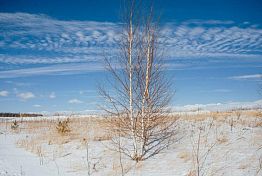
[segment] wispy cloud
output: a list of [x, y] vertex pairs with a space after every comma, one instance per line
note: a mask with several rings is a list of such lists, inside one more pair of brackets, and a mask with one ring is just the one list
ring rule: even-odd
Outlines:
[[256, 100], [258, 101], [248, 102], [229, 102], [221, 103], [203, 104], [197, 104], [181, 106], [174, 106], [173, 109], [174, 111], [183, 112], [194, 111], [192, 112], [199, 111], [221, 111], [239, 109], [245, 108], [248, 109], [252, 109], [259, 108], [261, 109], [262, 104], [262, 100]]
[[262, 29], [258, 28], [254, 28], [250, 26], [240, 27], [242, 26], [234, 23], [227, 24], [207, 22], [203, 21], [199, 21], [197, 24], [188, 22], [183, 24], [176, 24], [172, 23], [168, 24], [164, 27], [162, 31], [162, 35], [165, 36], [165, 40], [166, 44], [170, 51], [169, 55], [173, 57], [200, 57], [198, 56], [215, 57], [261, 57], [262, 51], [262, 39], [261, 41], [262, 33]]
[[41, 105], [37, 104], [36, 104], [32, 106], [38, 108], [43, 107]]
[[56, 96], [55, 92], [51, 92], [49, 96], [50, 99], [52, 99], [56, 98]]
[[29, 68], [13, 70], [4, 71], [0, 71], [0, 78], [8, 78], [25, 77], [29, 76], [46, 75], [60, 75], [77, 74], [82, 73], [99, 71], [104, 70], [103, 66], [100, 64], [99, 66], [99, 63], [84, 63], [80, 64], [65, 64], [46, 66], [33, 68]]
[[[43, 51], [50, 51], [60, 53], [72, 54], [101, 55], [103, 50], [106, 48], [114, 49], [119, 39], [119, 33], [121, 24], [117, 23], [86, 21], [65, 21], [53, 19], [45, 15], [41, 15], [22, 13], [0, 13], [0, 23], [3, 24], [0, 30], [3, 39], [1, 43], [1, 48], [19, 48], [39, 51], [39, 55]], [[256, 55], [261, 54], [262, 44], [262, 29], [254, 27], [250, 25], [237, 24], [231, 21], [227, 21], [209, 20], [205, 21], [201, 20], [189, 20], [181, 23], [167, 23], [161, 27], [161, 31], [162, 35], [160, 39], [165, 41], [166, 46], [171, 47], [173, 56], [194, 56], [198, 55], [217, 56], [244, 56], [250, 54]], [[16, 62], [34, 63], [37, 62], [47, 62], [46, 58], [41, 58], [35, 59], [21, 55], [21, 59], [16, 59], [10, 58]], [[65, 61], [60, 61], [54, 57], [49, 59], [49, 63], [66, 62], [70, 62], [70, 57], [63, 57]], [[9, 56], [1, 55], [1, 62], [10, 62]]]
[[5, 83], [10, 84], [21, 87], [27, 87], [33, 85], [33, 83], [23, 82], [16, 82], [8, 80], [9, 81], [5, 81]]
[[[51, 18], [45, 15], [22, 13], [0, 13], [0, 37], [1, 39], [0, 46], [2, 50], [7, 52], [0, 53], [0, 64], [12, 65], [16, 65], [16, 70], [6, 69], [0, 73], [0, 78], [12, 77], [31, 76], [33, 72], [35, 75], [50, 74], [72, 74], [85, 72], [85, 70], [79, 66], [74, 65], [72, 69], [63, 64], [73, 64], [80, 63], [88, 64], [92, 62], [94, 69], [88, 66], [88, 70], [92, 71], [101, 70], [97, 65], [103, 59], [108, 51], [112, 55], [117, 54], [118, 50], [116, 47], [120, 37], [121, 24], [117, 23], [86, 21], [65, 21]], [[247, 23], [243, 23], [239, 24], [232, 21], [206, 20], [188, 20], [188, 21], [177, 23], [167, 23], [162, 25], [160, 31], [161, 35], [159, 41], [165, 44], [166, 52], [165, 57], [168, 59], [180, 58], [178, 59], [193, 59], [201, 57], [210, 58], [233, 58], [237, 59], [246, 58], [251, 58], [260, 59], [262, 56], [262, 29], [258, 26]], [[22, 67], [27, 64], [31, 64], [30, 69]], [[169, 66], [173, 68], [182, 67], [174, 64]], [[49, 66], [38, 68], [39, 64], [44, 64]], [[20, 52], [11, 52], [18, 50]], [[62, 64], [61, 66], [54, 64]]]
[[[72, 54], [65, 55], [47, 56], [29, 55], [31, 54], [21, 55], [12, 55], [0, 54], [0, 63], [15, 64], [51, 64], [70, 63], [74, 63], [87, 62], [101, 60], [103, 56], [101, 54], [99, 55], [94, 53], [94, 55], [70, 55]], [[99, 52], [101, 51], [96, 51]]]
[[1, 91], [0, 92], [0, 96], [1, 96], [5, 97], [9, 95], [9, 92], [5, 90]]
[[224, 89], [222, 88], [220, 89], [206, 90], [202, 90], [199, 92], [203, 92], [214, 93], [228, 93], [233, 91], [229, 89]]
[[68, 101], [68, 103], [73, 104], [79, 104], [84, 103], [80, 100], [76, 99], [72, 99]]
[[[77, 62], [92, 58], [92, 57], [102, 55], [104, 50], [109, 47], [113, 50], [119, 35], [119, 24], [105, 22], [83, 21], [65, 21], [53, 19], [48, 16], [24, 13], [0, 13], [0, 23], [1, 25], [0, 34], [3, 39], [0, 45], [2, 49], [22, 49], [26, 51], [34, 51], [34, 55], [30, 56], [27, 52], [26, 55], [21, 54], [15, 57], [8, 55], [0, 55], [0, 61], [7, 63], [60, 63]], [[53, 57], [43, 57], [43, 52], [49, 54], [53, 54]], [[85, 56], [85, 58], [71, 58], [77, 55]]]
[[24, 92], [22, 93], [18, 93], [17, 96], [18, 97], [23, 100], [25, 101], [26, 100], [30, 99], [35, 98], [35, 95], [31, 92]]
[[215, 89], [213, 90], [212, 91], [212, 92], [221, 93], [227, 93], [232, 91], [228, 89]]
[[254, 74], [250, 75], [245, 75], [235, 76], [229, 77], [229, 79], [240, 80], [260, 80], [258, 79], [262, 80], [262, 74]]

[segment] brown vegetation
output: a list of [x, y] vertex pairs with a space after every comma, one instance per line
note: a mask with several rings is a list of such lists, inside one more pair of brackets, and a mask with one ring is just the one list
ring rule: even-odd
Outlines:
[[71, 131], [70, 129], [69, 122], [70, 122], [68, 117], [66, 120], [59, 120], [56, 126], [57, 131], [62, 134], [63, 134], [67, 133]]

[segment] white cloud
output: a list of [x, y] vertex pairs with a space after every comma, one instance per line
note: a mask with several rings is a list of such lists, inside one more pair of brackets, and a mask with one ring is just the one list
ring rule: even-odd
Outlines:
[[[200, 21], [196, 23], [191, 23], [189, 22], [180, 24], [176, 24], [172, 23], [166, 24], [162, 31], [162, 35], [166, 37], [166, 46], [168, 46], [169, 55], [173, 57], [188, 57], [193, 58], [201, 56], [212, 57], [232, 57], [236, 58], [245, 57], [261, 57], [262, 44], [262, 40], [256, 40], [262, 37], [262, 29], [258, 28], [248, 27], [243, 28], [239, 25], [234, 23], [225, 24], [221, 23], [213, 23], [202, 21]], [[196, 24], [193, 27], [192, 24]], [[208, 24], [208, 26], [204, 24]]]
[[[53, 19], [47, 16], [24, 13], [0, 13], [0, 23], [5, 25], [0, 30], [0, 32], [6, 32], [2, 44], [2, 48], [16, 49], [15, 48], [39, 51], [54, 52], [58, 55], [63, 55], [64, 59], [60, 60], [57, 56], [51, 57], [46, 57], [40, 56], [36, 58], [28, 56], [29, 55], [24, 56], [20, 53], [19, 57], [10, 58], [8, 55], [0, 55], [0, 61], [7, 63], [11, 62], [26, 63], [60, 63], [77, 62], [75, 59], [67, 55], [70, 54], [83, 56], [83, 54], [90, 55], [91, 58], [95, 56], [101, 55], [104, 47], [110, 47], [112, 51], [118, 37], [119, 39], [119, 24], [115, 23], [87, 21], [65, 21]], [[15, 36], [17, 40], [10, 40]], [[13, 30], [18, 28], [21, 30]]]
[[17, 96], [18, 97], [22, 99], [22, 100], [26, 100], [30, 99], [35, 98], [35, 95], [31, 92], [25, 92], [23, 93], [18, 93]]
[[0, 91], [0, 96], [8, 96], [9, 94], [9, 92], [4, 90], [2, 91]]
[[262, 74], [255, 74], [251, 75], [245, 75], [235, 76], [229, 77], [229, 79], [240, 80], [260, 80], [258, 79], [262, 80]]
[[[97, 54], [101, 51], [97, 51], [97, 53], [94, 53], [92, 55], [88, 54], [76, 55], [71, 55], [71, 54], [64, 56], [51, 56], [53, 57], [47, 56], [32, 56], [27, 54], [23, 55], [18, 55], [20, 56], [14, 55], [10, 55], [0, 54], [0, 62], [11, 64], [53, 64], [68, 63], [72, 63], [87, 62], [101, 60], [103, 56], [100, 56], [103, 54]], [[88, 48], [87, 51], [82, 51], [84, 52], [88, 52]], [[95, 60], [94, 58], [95, 56]]]
[[83, 103], [83, 102], [77, 99], [72, 99], [68, 101], [68, 103], [73, 104], [78, 104]]
[[215, 89], [213, 90], [212, 91], [212, 92], [221, 93], [227, 93], [232, 91], [228, 89]]
[[[0, 78], [8, 78], [23, 77], [35, 75], [45, 75], [76, 74], [103, 70], [103, 65], [99, 64], [108, 53], [112, 56], [118, 53], [117, 45], [120, 37], [121, 23], [115, 23], [88, 21], [67, 21], [54, 19], [45, 15], [22, 13], [0, 13], [0, 24], [5, 24], [0, 27], [0, 35], [3, 39], [0, 44], [1, 48], [11, 51], [18, 49], [22, 51], [18, 54], [0, 54], [0, 63], [17, 66], [0, 70]], [[255, 26], [249, 23], [236, 23], [232, 21], [208, 20], [188, 20], [188, 21], [173, 23], [166, 23], [161, 26], [160, 30], [161, 34], [159, 40], [165, 44], [165, 57], [169, 59], [197, 59], [201, 58], [232, 59], [261, 59], [262, 47], [262, 30], [260, 26]], [[169, 69], [183, 69], [188, 66], [182, 66], [174, 64], [169, 64]], [[22, 64], [35, 64], [30, 68], [24, 68]], [[40, 64], [44, 64], [47, 66], [37, 68], [36, 64]], [[32, 50], [35, 52], [27, 52]]]
[[198, 92], [211, 93], [228, 93], [233, 91], [229, 89], [218, 88], [218, 89], [205, 90], [201, 90]]
[[38, 108], [43, 107], [41, 105], [37, 104], [36, 104], [32, 106]]
[[249, 102], [230, 102], [222, 103], [204, 104], [199, 104], [180, 106], [175, 106], [171, 108], [176, 112], [187, 112], [206, 111], [225, 111], [237, 109], [243, 108], [246, 109], [253, 109], [260, 108], [261, 110], [262, 104], [262, 100], [257, 100], [259, 101]]
[[51, 92], [49, 96], [50, 99], [52, 99], [56, 98], [56, 96], [55, 92]]
[[[5, 33], [4, 39], [1, 43], [1, 48], [12, 49], [20, 48], [42, 52], [52, 52], [54, 56], [50, 57], [43, 55], [36, 56], [20, 53], [19, 55], [11, 56], [7, 54], [0, 55], [0, 62], [7, 63], [24, 63], [28, 64], [33, 63], [68, 63], [83, 62], [93, 60], [99, 60], [104, 56], [104, 52], [107, 48], [111, 54], [117, 51], [116, 46], [120, 36], [121, 24], [117, 23], [86, 21], [66, 21], [54, 19], [44, 15], [31, 14], [25, 13], [0, 13], [0, 23], [4, 24], [0, 31]], [[237, 24], [232, 21], [208, 20], [189, 20], [181, 23], [167, 23], [161, 26], [161, 32], [160, 41], [165, 41], [165, 45], [169, 52], [168, 55], [174, 57], [188, 57], [193, 58], [201, 56], [214, 57], [246, 57], [250, 56], [255, 57], [261, 56], [262, 44], [261, 35], [262, 37], [262, 29], [249, 24], [245, 23], [244, 28], [242, 23]], [[17, 40], [12, 40], [15, 36]], [[17, 28], [21, 30], [13, 30]]]
[[20, 69], [14, 70], [0, 71], [0, 78], [8, 78], [25, 77], [29, 76], [46, 75], [60, 75], [77, 74], [82, 73], [99, 71], [104, 70], [104, 68], [102, 64], [96, 63], [80, 63], [78, 64], [66, 64], [54, 65], [42, 67], [30, 68]]

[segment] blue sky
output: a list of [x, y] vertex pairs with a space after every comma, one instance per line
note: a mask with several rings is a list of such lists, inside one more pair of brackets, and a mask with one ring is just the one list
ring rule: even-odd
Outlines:
[[[116, 45], [121, 26], [119, 18], [121, 0], [56, 1], [46, 0], [33, 1], [27, 0], [0, 0], [0, 111], [9, 112], [38, 112], [75, 111], [87, 113], [97, 109], [97, 105], [101, 102], [96, 90], [97, 85], [104, 82], [107, 74], [104, 70], [102, 60], [105, 54], [113, 55], [117, 53]], [[167, 51], [165, 58], [167, 69], [167, 75], [174, 80], [173, 89], [177, 91], [171, 105], [176, 106], [191, 104], [225, 103], [232, 102], [251, 102], [261, 99], [258, 88], [261, 81], [262, 71], [262, 2], [254, 0], [245, 1], [239, 0], [201, 0], [197, 1], [179, 0], [155, 0], [156, 11], [161, 13], [161, 33], [166, 42]]]

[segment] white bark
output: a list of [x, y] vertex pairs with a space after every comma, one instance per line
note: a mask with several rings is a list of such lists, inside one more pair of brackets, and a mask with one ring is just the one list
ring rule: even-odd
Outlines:
[[129, 107], [130, 115], [131, 129], [133, 137], [134, 151], [135, 149], [134, 157], [136, 157], [137, 153], [137, 146], [136, 133], [134, 120], [133, 113], [133, 92], [132, 88], [133, 84], [132, 80], [133, 74], [132, 75], [133, 71], [132, 55], [133, 49], [133, 24], [132, 22], [133, 18], [133, 14], [132, 10], [134, 9], [131, 9], [129, 19], [130, 17], [129, 24], [128, 38], [129, 46], [128, 50], [129, 68]]
[[[142, 101], [142, 108], [141, 117], [142, 139], [145, 140], [145, 121], [144, 123], [145, 115], [145, 102], [149, 95], [149, 91], [150, 71], [151, 59], [150, 55], [151, 49], [151, 42], [150, 29], [147, 29], [148, 34], [147, 39], [146, 56], [146, 71], [145, 86]], [[144, 143], [142, 141], [141, 143], [141, 154], [143, 154], [144, 147]]]

